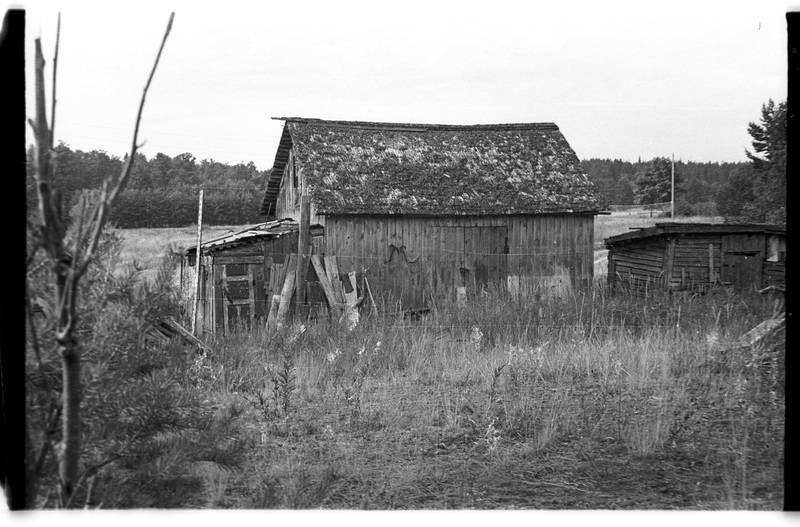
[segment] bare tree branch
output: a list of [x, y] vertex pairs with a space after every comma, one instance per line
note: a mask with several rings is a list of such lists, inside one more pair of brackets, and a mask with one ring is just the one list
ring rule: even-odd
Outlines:
[[74, 234], [75, 238], [72, 253], [74, 261], [79, 263], [81, 260], [81, 249], [83, 236], [83, 227], [88, 201], [86, 194], [84, 192], [79, 199], [79, 209], [78, 220]]
[[[63, 451], [59, 457], [59, 502], [63, 507], [73, 502], [76, 488], [85, 480], [78, 473], [81, 449], [81, 350], [75, 332], [79, 281], [92, 259], [102, 233], [109, 210], [130, 176], [137, 149], [138, 131], [146, 95], [155, 72], [174, 18], [172, 13], [154, 64], [147, 81], [138, 110], [131, 153], [118, 180], [107, 178], [104, 182], [100, 200], [85, 230], [92, 231], [86, 250], [82, 250], [87, 200], [83, 197], [72, 253], [67, 250], [67, 219], [63, 213], [59, 195], [54, 186], [54, 167], [53, 130], [48, 127], [45, 104], [44, 71], [45, 63], [40, 39], [36, 39], [35, 94], [36, 119], [29, 121], [35, 135], [36, 149], [36, 170], [35, 175], [41, 220], [41, 243], [49, 257], [55, 280], [55, 293], [58, 310], [55, 332], [57, 347], [62, 363], [62, 399], [59, 411], [63, 416]], [[53, 123], [55, 119], [55, 83], [60, 21], [60, 15], [53, 74], [54, 78], [52, 113]]]
[[53, 63], [53, 79], [52, 94], [51, 117], [50, 140], [50, 149], [52, 150], [54, 147], [55, 112], [56, 104], [56, 90], [57, 68], [60, 38], [60, 29], [61, 15], [59, 11], [58, 17], [57, 28], [56, 42]]
[[50, 144], [51, 135], [47, 123], [45, 104], [44, 81], [44, 69], [45, 63], [41, 47], [41, 41], [36, 39], [35, 95], [36, 113], [35, 122], [31, 122], [36, 141], [36, 155], [35, 160], [36, 166], [35, 177], [39, 202], [40, 215], [43, 226], [42, 231], [44, 248], [53, 259], [58, 260], [63, 257], [63, 226], [55, 205], [52, 186], [52, 174]]
[[27, 277], [26, 276], [25, 285], [26, 317], [29, 328], [33, 350], [37, 361], [40, 373], [43, 375], [43, 380], [45, 389], [49, 394], [51, 391], [51, 387], [47, 378], [40, 349], [38, 336], [34, 322], [30, 298], [30, 294]]

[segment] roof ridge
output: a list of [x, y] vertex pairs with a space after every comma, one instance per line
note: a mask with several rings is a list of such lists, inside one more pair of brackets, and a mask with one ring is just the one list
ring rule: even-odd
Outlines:
[[316, 118], [288, 117], [272, 117], [273, 120], [281, 120], [287, 123], [295, 123], [315, 126], [323, 126], [343, 128], [354, 128], [384, 130], [420, 131], [435, 130], [525, 130], [539, 129], [558, 130], [558, 126], [553, 122], [521, 123], [477, 124], [469, 125], [447, 124], [407, 123], [359, 121], [327, 120]]

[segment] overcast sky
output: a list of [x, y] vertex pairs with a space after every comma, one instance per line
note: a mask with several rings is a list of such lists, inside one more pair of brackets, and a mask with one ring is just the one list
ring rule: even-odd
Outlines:
[[392, 1], [270, 2], [115, 2], [111, 5], [72, 0], [60, 2], [30, 1], [15, 5], [28, 8], [28, 41], [40, 36], [51, 67], [58, 10], [62, 13], [55, 137], [80, 150], [100, 149], [121, 157], [129, 148], [139, 99], [172, 9], [176, 12], [174, 25], [147, 99], [140, 132], [144, 155], [192, 153], [197, 158], [233, 163], [254, 161], [259, 169], [271, 168], [283, 124], [270, 117], [292, 116], [347, 120], [452, 124], [555, 122], [581, 159], [595, 157], [632, 160], [674, 155], [678, 159], [698, 161], [743, 161], [750, 142], [746, 124], [758, 120], [763, 102], [786, 99], [786, 13], [794, 4], [776, 0], [636, 2], [611, 1], [483, 2]]

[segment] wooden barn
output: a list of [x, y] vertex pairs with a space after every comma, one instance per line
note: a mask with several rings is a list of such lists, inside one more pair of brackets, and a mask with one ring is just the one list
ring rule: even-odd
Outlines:
[[638, 294], [645, 294], [654, 288], [672, 291], [705, 291], [716, 285], [729, 286], [740, 292], [755, 291], [771, 285], [783, 286], [785, 282], [786, 240], [785, 229], [766, 225], [743, 225], [680, 223], [669, 222], [607, 238], [605, 242], [608, 253], [608, 282], [613, 290], [628, 290]]
[[305, 202], [309, 208], [310, 222], [324, 227], [324, 238], [315, 250], [337, 257], [339, 273], [356, 272], [359, 285], [366, 276], [376, 305], [384, 309], [426, 309], [438, 298], [469, 297], [491, 287], [517, 294], [558, 294], [592, 282], [594, 218], [599, 209], [592, 184], [582, 170], [579, 159], [555, 124], [437, 125], [336, 121], [281, 117], [285, 124], [262, 206], [262, 213], [269, 218], [300, 218]]
[[[279, 294], [283, 284], [290, 255], [297, 253], [299, 234], [299, 223], [289, 220], [278, 220], [257, 225], [244, 230], [201, 243], [200, 301], [196, 320], [197, 334], [221, 333], [228, 334], [238, 326], [264, 325], [272, 295]], [[196, 246], [184, 250], [180, 271], [181, 287], [189, 313], [193, 308], [196, 275], [193, 269], [196, 259]], [[312, 245], [317, 246], [322, 238], [321, 226], [311, 226], [310, 230]], [[324, 302], [324, 297], [320, 291], [318, 302]]]

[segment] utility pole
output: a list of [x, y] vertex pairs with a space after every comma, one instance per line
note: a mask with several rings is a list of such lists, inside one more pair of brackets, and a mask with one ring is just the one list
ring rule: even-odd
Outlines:
[[195, 299], [193, 309], [191, 333], [197, 337], [197, 320], [201, 298], [200, 300], [201, 251], [202, 231], [203, 192], [201, 188], [199, 196], [198, 221], [197, 241], [195, 265], [196, 272], [195, 279]]
[[674, 156], [674, 152], [672, 155], [671, 185], [671, 217], [674, 221], [675, 199], [675, 175]]

